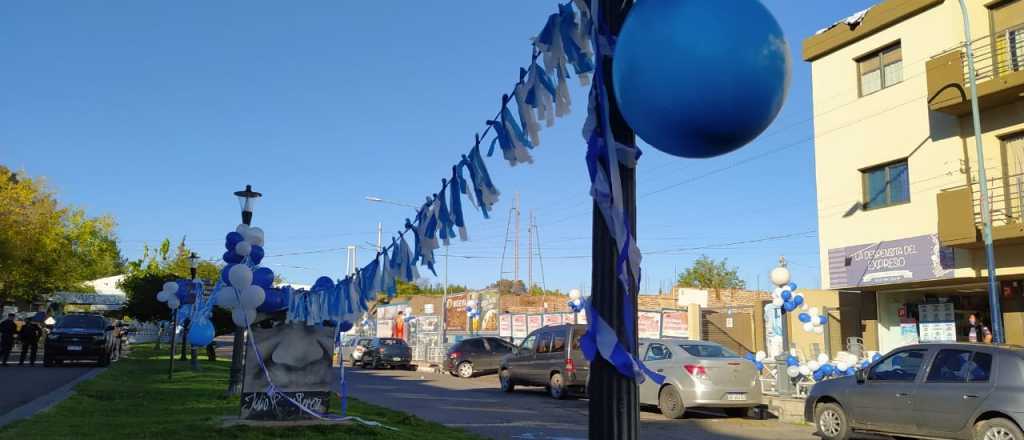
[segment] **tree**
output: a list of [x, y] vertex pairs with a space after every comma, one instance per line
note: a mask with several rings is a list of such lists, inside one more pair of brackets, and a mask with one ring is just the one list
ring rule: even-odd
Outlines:
[[[437, 284], [422, 286], [422, 287], [414, 283], [408, 283], [398, 280], [396, 297], [423, 295], [428, 296], [441, 296], [445, 293], [443, 284]], [[448, 284], [448, 294], [461, 293], [470, 290], [465, 286], [454, 284]]]
[[727, 265], [727, 259], [716, 261], [703, 254], [701, 257], [694, 261], [694, 264], [682, 273], [677, 281], [677, 286], [716, 290], [727, 289], [745, 289], [745, 283], [738, 275], [738, 268], [734, 267], [730, 268]]
[[500, 294], [526, 294], [527, 290], [525, 284], [522, 280], [516, 280], [516, 281], [504, 279], [501, 279], [490, 285], [489, 288], [497, 289]]
[[61, 290], [92, 291], [83, 282], [120, 273], [123, 269], [123, 262], [116, 241], [114, 219], [108, 216], [89, 218], [82, 209], [69, 206], [61, 206], [41, 178], [32, 179], [0, 165], [0, 269], [0, 301], [33, 301], [46, 294]]

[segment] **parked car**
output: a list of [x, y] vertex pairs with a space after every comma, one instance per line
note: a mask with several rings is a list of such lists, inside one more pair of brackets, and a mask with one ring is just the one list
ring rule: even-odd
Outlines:
[[1024, 440], [1021, 427], [1024, 422], [1024, 349], [1016, 347], [960, 343], [910, 345], [895, 350], [854, 375], [820, 382], [814, 385], [806, 400], [804, 414], [806, 420], [813, 423], [822, 437], [830, 440], [847, 439], [855, 432], [868, 432], [900, 436], [986, 440]]
[[512, 392], [517, 385], [530, 386], [545, 386], [552, 398], [563, 399], [572, 391], [586, 393], [586, 385], [589, 378], [589, 364], [580, 350], [580, 338], [586, 331], [586, 325], [567, 324], [540, 328], [529, 334], [515, 351], [502, 359], [499, 369], [500, 388], [506, 392]]
[[649, 339], [640, 341], [639, 350], [647, 367], [665, 376], [665, 381], [660, 385], [651, 380], [644, 381], [639, 388], [640, 405], [657, 405], [665, 417], [673, 419], [681, 418], [689, 407], [722, 408], [730, 417], [744, 417], [752, 407], [761, 404], [761, 390], [758, 373], [754, 364], [715, 342], [665, 339]]
[[358, 337], [347, 339], [342, 346], [342, 355], [343, 359], [349, 359], [352, 366], [358, 366], [367, 345], [372, 341], [372, 338]]
[[44, 347], [44, 366], [49, 367], [59, 364], [66, 360], [96, 360], [100, 366], [108, 366], [113, 357], [118, 351], [119, 336], [115, 326], [103, 316], [91, 314], [68, 314], [57, 320], [53, 330], [47, 335]]
[[376, 369], [389, 367], [411, 369], [413, 366], [412, 362], [411, 348], [404, 340], [396, 338], [374, 338], [367, 344], [360, 360], [360, 364], [365, 368], [372, 368]]
[[450, 374], [465, 378], [469, 378], [475, 375], [497, 372], [500, 366], [503, 357], [515, 351], [515, 346], [505, 340], [495, 337], [476, 337], [462, 340], [449, 349], [446, 355], [445, 368]]

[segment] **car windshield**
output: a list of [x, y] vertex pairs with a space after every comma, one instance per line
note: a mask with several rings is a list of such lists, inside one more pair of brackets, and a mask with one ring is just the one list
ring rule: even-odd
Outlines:
[[106, 327], [106, 323], [105, 319], [99, 316], [79, 315], [69, 315], [64, 317], [56, 324], [56, 328], [72, 328], [95, 329], [103, 329]]
[[739, 357], [737, 354], [721, 346], [706, 344], [680, 344], [679, 346], [689, 354], [696, 357], [709, 358], [728, 358]]
[[404, 340], [398, 339], [381, 339], [380, 342], [381, 345], [405, 345], [405, 344]]

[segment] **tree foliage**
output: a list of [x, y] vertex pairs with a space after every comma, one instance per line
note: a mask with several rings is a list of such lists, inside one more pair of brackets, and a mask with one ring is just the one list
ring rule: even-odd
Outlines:
[[[403, 297], [420, 295], [431, 296], [441, 296], [445, 293], [443, 284], [436, 284], [421, 286], [414, 283], [407, 283], [397, 280], [397, 291], [396, 296]], [[448, 293], [451, 294], [461, 293], [469, 290], [466, 286], [455, 284], [448, 284]]]
[[715, 290], [726, 289], [745, 289], [745, 282], [738, 276], [738, 267], [728, 267], [727, 260], [717, 261], [703, 254], [701, 257], [694, 261], [693, 265], [680, 274], [677, 284], [682, 287], [690, 287]]
[[124, 268], [114, 231], [116, 224], [111, 216], [90, 217], [80, 208], [61, 205], [42, 179], [28, 177], [0, 165], [0, 301], [33, 301], [44, 295], [57, 291], [94, 291], [82, 283], [89, 280], [119, 274]]

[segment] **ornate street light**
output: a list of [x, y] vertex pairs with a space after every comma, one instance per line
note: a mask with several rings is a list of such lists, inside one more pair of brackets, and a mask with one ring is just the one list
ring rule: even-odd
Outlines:
[[242, 214], [242, 223], [246, 225], [251, 225], [251, 223], [253, 212], [253, 206], [256, 199], [262, 196], [261, 193], [253, 191], [251, 185], [246, 185], [244, 190], [234, 192], [234, 195], [238, 197], [239, 202]]
[[197, 275], [197, 269], [199, 264], [200, 258], [195, 252], [192, 252], [188, 258], [190, 262], [190, 275], [192, 280], [195, 280]]
[[[245, 330], [236, 326], [234, 333], [232, 357], [228, 387], [227, 392], [228, 395], [241, 395], [244, 356]], [[262, 197], [261, 193], [253, 191], [251, 185], [246, 185], [244, 190], [234, 192], [233, 194], [238, 198], [242, 217], [242, 223], [250, 227], [252, 218], [255, 199]]]
[[[785, 372], [788, 366], [787, 361], [790, 355], [789, 340], [789, 314], [780, 308], [780, 316], [782, 332], [782, 351], [776, 358], [777, 371], [776, 386], [776, 390], [780, 395], [787, 396], [792, 394], [792, 382]], [[779, 257], [779, 266], [772, 270], [770, 274], [770, 279], [773, 284], [778, 287], [783, 287], [788, 285], [792, 279], [784, 257]]]

